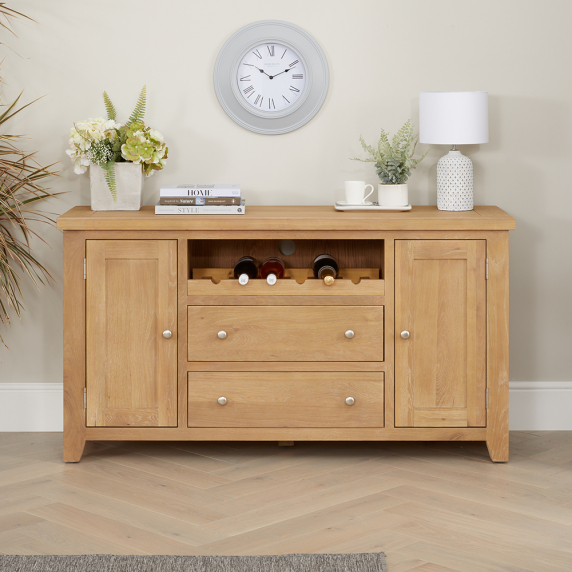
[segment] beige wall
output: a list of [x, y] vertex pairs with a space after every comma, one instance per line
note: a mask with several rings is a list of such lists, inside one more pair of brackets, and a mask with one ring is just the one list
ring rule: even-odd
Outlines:
[[[105, 114], [100, 93], [106, 88], [123, 118], [129, 114], [142, 84], [148, 85], [147, 122], [164, 134], [171, 150], [167, 170], [145, 182], [144, 203], [155, 203], [161, 183], [209, 181], [241, 183], [249, 204], [330, 204], [346, 178], [364, 178], [375, 184], [373, 167], [347, 160], [359, 152], [359, 133], [374, 142], [381, 126], [394, 131], [410, 116], [416, 121], [419, 90], [487, 90], [490, 94], [490, 144], [463, 148], [475, 164], [475, 203], [496, 204], [517, 218], [517, 230], [511, 234], [511, 380], [572, 380], [571, 329], [572, 162], [571, 158], [572, 58], [572, 3], [568, 0], [398, 0], [290, 0], [282, 2], [251, 0], [180, 0], [150, 1], [22, 0], [13, 6], [39, 21], [18, 23], [18, 39], [1, 36], [20, 56], [3, 48], [4, 100], [9, 101], [24, 87], [26, 100], [47, 95], [12, 123], [12, 132], [28, 134], [27, 149], [37, 149], [42, 162], [61, 161], [62, 177], [52, 185], [68, 195], [50, 205], [51, 212], [62, 213], [73, 205], [89, 203], [87, 175], [75, 176], [66, 155], [67, 133], [73, 121]], [[233, 123], [220, 108], [212, 87], [212, 70], [219, 48], [236, 29], [252, 21], [271, 18], [292, 21], [316, 37], [329, 61], [331, 80], [328, 96], [319, 114], [308, 125], [292, 133], [275, 137], [256, 136]], [[40, 293], [26, 286], [26, 311], [10, 330], [0, 325], [11, 350], [0, 349], [0, 380], [4, 382], [59, 382], [62, 378], [61, 235], [55, 229], [42, 229], [52, 249], [33, 243], [57, 281]], [[411, 203], [436, 204], [436, 161], [447, 149], [435, 147], [410, 180]]]

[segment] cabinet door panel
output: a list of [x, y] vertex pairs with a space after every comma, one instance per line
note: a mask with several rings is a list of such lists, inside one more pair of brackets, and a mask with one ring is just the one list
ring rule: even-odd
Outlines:
[[[486, 383], [486, 300], [485, 277], [485, 240], [397, 240], [396, 245], [396, 326], [395, 361], [396, 427], [477, 427], [486, 425], [485, 395]], [[401, 338], [402, 331], [409, 331], [409, 339]]]
[[[156, 426], [171, 427], [177, 425], [177, 242], [172, 240], [88, 240], [87, 245], [86, 332], [87, 380], [87, 426]], [[168, 329], [173, 333], [170, 339], [163, 338], [162, 332]]]

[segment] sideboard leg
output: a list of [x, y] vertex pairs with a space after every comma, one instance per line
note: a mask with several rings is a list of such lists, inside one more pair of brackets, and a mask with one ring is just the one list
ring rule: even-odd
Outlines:
[[489, 278], [487, 282], [487, 381], [489, 408], [487, 412], [487, 446], [492, 462], [507, 462], [509, 458], [509, 291], [509, 242], [508, 231], [490, 233], [487, 239], [487, 257], [489, 261]]
[[63, 458], [64, 462], [69, 463], [75, 463], [80, 461], [82, 457], [85, 445], [85, 439], [79, 435], [75, 436], [74, 435], [64, 434], [64, 439]]
[[289, 447], [294, 446], [294, 441], [279, 441], [278, 444], [281, 447]]
[[63, 355], [64, 413], [64, 448], [63, 461], [68, 462], [78, 462], [81, 458], [85, 444], [86, 420], [84, 405], [84, 390], [86, 386], [85, 369], [85, 290], [84, 269], [85, 247], [85, 233], [78, 231], [65, 231], [63, 238], [64, 259], [63, 274], [64, 303], [63, 308], [64, 335], [63, 344], [64, 348]]

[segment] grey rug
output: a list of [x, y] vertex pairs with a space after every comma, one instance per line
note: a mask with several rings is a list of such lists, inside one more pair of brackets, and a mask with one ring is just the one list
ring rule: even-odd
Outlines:
[[55, 556], [0, 556], [0, 572], [7, 572], [387, 572], [384, 553], [363, 553], [361, 554], [297, 554], [270, 556], [128, 556], [106, 555]]

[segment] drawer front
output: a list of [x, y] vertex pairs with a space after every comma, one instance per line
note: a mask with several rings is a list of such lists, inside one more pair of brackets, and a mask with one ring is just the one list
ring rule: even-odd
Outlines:
[[383, 306], [261, 306], [188, 306], [188, 361], [383, 361]]
[[384, 427], [384, 373], [378, 372], [188, 372], [188, 427], [266, 427], [270, 428], [319, 427]]

